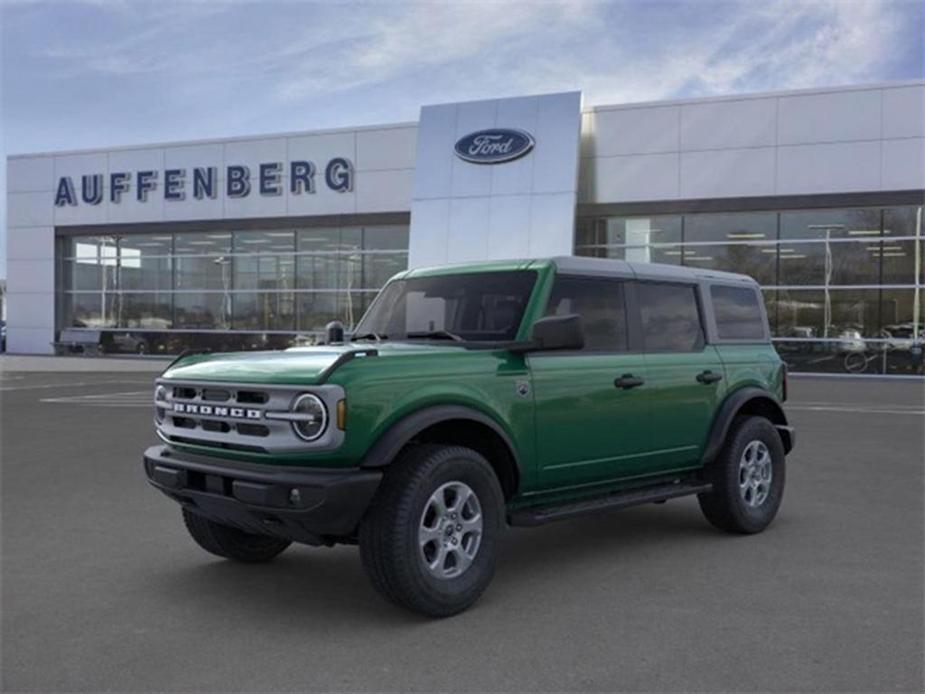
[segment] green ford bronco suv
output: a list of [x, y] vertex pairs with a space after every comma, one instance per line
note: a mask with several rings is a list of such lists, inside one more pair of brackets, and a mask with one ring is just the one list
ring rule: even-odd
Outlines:
[[471, 606], [492, 579], [501, 530], [507, 525], [531, 526], [580, 515], [695, 494], [708, 521], [722, 530], [746, 534], [762, 531], [776, 515], [784, 489], [785, 457], [795, 442], [781, 405], [786, 398], [786, 369], [772, 346], [758, 285], [748, 277], [683, 267], [574, 257], [412, 269], [389, 280], [348, 340], [339, 325], [329, 325], [328, 344], [276, 352], [190, 355], [177, 359], [157, 381], [154, 398], [156, 431], [163, 443], [144, 452], [144, 468], [151, 484], [181, 505], [186, 526], [196, 543], [215, 555], [246, 562], [269, 561], [294, 542], [317, 545], [358, 542], [362, 563], [376, 589], [391, 601], [429, 616], [448, 616]]

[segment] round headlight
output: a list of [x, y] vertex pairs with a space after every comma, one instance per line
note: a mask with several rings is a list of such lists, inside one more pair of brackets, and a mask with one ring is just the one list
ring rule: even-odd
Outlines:
[[156, 403], [155, 410], [156, 419], [158, 423], [162, 423], [164, 419], [166, 412], [164, 407], [160, 406], [160, 402], [166, 405], [167, 395], [167, 389], [162, 385], [158, 385], [155, 391], [155, 399]]
[[296, 434], [305, 441], [314, 441], [323, 434], [327, 425], [327, 412], [323, 403], [318, 397], [312, 394], [306, 393], [297, 397], [292, 404], [292, 412], [299, 417], [292, 421], [292, 427]]

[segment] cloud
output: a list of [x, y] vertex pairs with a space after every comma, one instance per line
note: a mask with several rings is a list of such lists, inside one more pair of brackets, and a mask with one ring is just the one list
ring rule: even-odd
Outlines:
[[[591, 105], [889, 80], [895, 75], [923, 77], [923, 12], [919, 3], [839, 0], [756, 2], [719, 1], [595, 2], [588, 0], [555, 0], [527, 2], [238, 2], [215, 0], [209, 2], [85, 0], [81, 2], [5, 2], [3, 39], [7, 142], [22, 150], [240, 134], [414, 119], [421, 104], [510, 95], [581, 89]], [[42, 116], [64, 110], [70, 115], [65, 128]]]
[[[310, 72], [295, 75], [280, 87], [281, 98], [292, 100], [326, 90], [338, 91], [397, 78], [436, 66], [452, 66], [492, 59], [510, 51], [510, 44], [525, 40], [535, 47], [548, 45], [548, 39], [590, 29], [590, 20], [601, 6], [581, 0], [510, 3], [496, 2], [444, 4], [438, 3], [420, 3], [389, 7], [381, 14], [366, 15], [360, 36], [352, 38], [348, 31], [339, 51], [321, 57], [322, 63]], [[523, 67], [529, 71], [529, 61], [525, 59]]]

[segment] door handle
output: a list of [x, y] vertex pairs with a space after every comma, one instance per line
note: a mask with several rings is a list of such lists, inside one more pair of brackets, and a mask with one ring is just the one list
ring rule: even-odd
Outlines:
[[624, 374], [620, 377], [614, 380], [615, 387], [623, 389], [631, 389], [643, 385], [646, 381], [642, 378], [636, 377], [631, 374]]
[[723, 376], [721, 374], [713, 372], [709, 370], [705, 370], [697, 375], [696, 378], [697, 381], [703, 384], [710, 384], [715, 383], [722, 380]]

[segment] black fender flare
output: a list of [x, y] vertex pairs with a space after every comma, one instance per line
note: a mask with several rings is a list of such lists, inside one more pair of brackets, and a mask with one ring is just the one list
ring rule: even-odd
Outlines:
[[518, 476], [522, 473], [521, 464], [512, 440], [496, 421], [484, 413], [471, 407], [460, 405], [436, 405], [417, 410], [394, 423], [381, 435], [364, 456], [360, 464], [360, 468], [376, 468], [385, 466], [391, 463], [404, 446], [418, 434], [433, 425], [441, 422], [455, 420], [466, 420], [486, 426], [499, 436], [506, 446], [516, 467]]
[[748, 386], [736, 390], [727, 396], [715, 415], [707, 443], [702, 458], [703, 465], [709, 463], [718, 456], [723, 447], [730, 427], [737, 414], [749, 403], [759, 404], [770, 416], [771, 422], [779, 430], [786, 454], [793, 448], [795, 436], [793, 428], [789, 426], [786, 416], [781, 405], [775, 397], [767, 391], [757, 387]]

